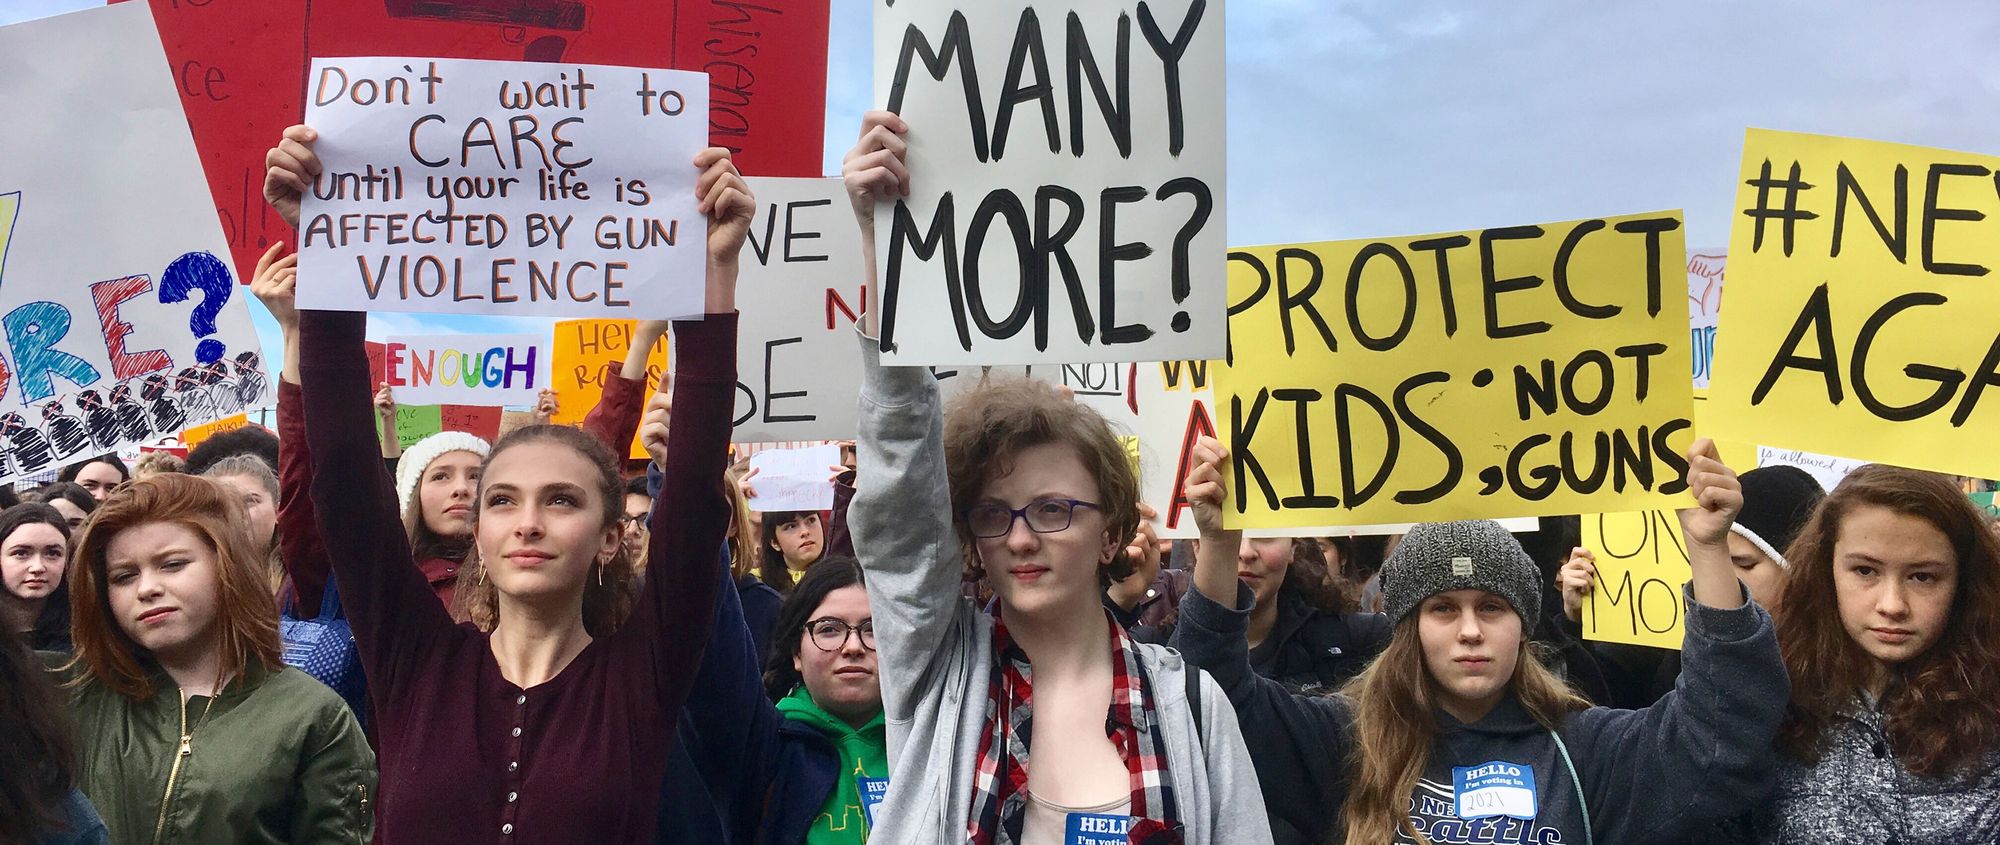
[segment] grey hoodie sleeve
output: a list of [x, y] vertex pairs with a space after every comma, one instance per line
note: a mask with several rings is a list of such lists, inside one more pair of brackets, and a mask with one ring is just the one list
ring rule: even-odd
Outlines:
[[1286, 841], [1324, 841], [1346, 797], [1347, 760], [1352, 746], [1351, 709], [1344, 697], [1295, 695], [1277, 682], [1255, 674], [1250, 668], [1246, 635], [1250, 608], [1254, 606], [1254, 594], [1239, 582], [1238, 609], [1223, 606], [1195, 589], [1188, 590], [1181, 604], [1179, 621], [1171, 642], [1189, 664], [1208, 673], [1227, 696], [1254, 768], [1272, 831]]
[[847, 515], [857, 556], [866, 573], [881, 662], [881, 687], [887, 719], [910, 720], [936, 678], [929, 678], [939, 653], [950, 653], [957, 615], [968, 611], [961, 597], [961, 550], [954, 533], [942, 441], [942, 412], [936, 379], [926, 367], [883, 367], [875, 342], [857, 333], [864, 361], [864, 379], [860, 399], [857, 453], [861, 474]]
[[1745, 595], [1743, 607], [1725, 610], [1700, 606], [1684, 587], [1686, 619], [1682, 669], [1674, 691], [1642, 711], [1595, 708], [1575, 714], [1562, 728], [1585, 788], [1597, 842], [1677, 842], [1704, 825], [1750, 810], [1764, 800], [1773, 785], [1776, 760], [1774, 742], [1789, 700], [1790, 687], [1769, 614]]

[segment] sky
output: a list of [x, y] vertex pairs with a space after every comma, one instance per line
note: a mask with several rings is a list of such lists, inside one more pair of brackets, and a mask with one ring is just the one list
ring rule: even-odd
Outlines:
[[[1855, 136], [1992, 154], [2000, 152], [1999, 4], [1986, 0], [1758, 0], [1681, 0], [1668, 4], [1519, 0], [1504, 3], [1431, 0], [1238, 0], [1227, 7], [1228, 227], [1232, 246], [1419, 234], [1674, 209], [1685, 210], [1689, 247], [1725, 247], [1742, 133], [1752, 127]], [[833, 175], [872, 99], [870, 7], [862, 0], [832, 0], [825, 167]], [[511, 322], [395, 315], [375, 320], [375, 333], [505, 330]], [[0, 0], [0, 25], [94, 5], [91, 0]], [[253, 306], [268, 350], [278, 349], [273, 323]]]

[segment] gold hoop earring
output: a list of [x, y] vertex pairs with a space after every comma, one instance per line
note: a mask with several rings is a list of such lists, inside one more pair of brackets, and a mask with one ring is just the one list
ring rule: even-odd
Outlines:
[[600, 562], [597, 566], [597, 580], [598, 586], [602, 587], [604, 584], [604, 565]]
[[486, 580], [486, 568], [482, 559], [479, 564], [479, 569], [477, 581], [477, 586], [483, 586]]

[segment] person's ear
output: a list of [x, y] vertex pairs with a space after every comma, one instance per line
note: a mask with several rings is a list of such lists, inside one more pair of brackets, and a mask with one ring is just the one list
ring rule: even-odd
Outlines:
[[794, 671], [803, 674], [803, 663], [801, 651], [801, 647], [798, 643], [794, 643], [793, 650], [793, 665]]

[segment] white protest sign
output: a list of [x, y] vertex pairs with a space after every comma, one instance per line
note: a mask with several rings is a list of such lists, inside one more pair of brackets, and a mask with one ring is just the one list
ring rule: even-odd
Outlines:
[[300, 289], [301, 308], [535, 316], [657, 319], [700, 315], [704, 305], [706, 221], [696, 208], [694, 155], [708, 144], [708, 83], [706, 74], [592, 65], [409, 58], [315, 58], [307, 82], [307, 123], [320, 132], [316, 150], [324, 165], [302, 205], [300, 273], [315, 280]]
[[756, 494], [748, 500], [749, 507], [756, 512], [826, 510], [832, 508], [834, 496], [830, 469], [841, 462], [840, 446], [830, 444], [799, 449], [770, 449], [757, 452], [750, 457], [750, 468], [757, 474], [749, 481]]
[[227, 245], [148, 4], [127, 2], [0, 28], [0, 110], [14, 117], [0, 141], [0, 375], [0, 481], [35, 474], [88, 454], [123, 450], [265, 404], [273, 393], [254, 331], [228, 262]]
[[1224, 166], [1224, 7], [1205, 0], [1072, 0], [1029, 4], [1020, 0], [874, 0], [876, 101], [907, 119], [911, 196], [876, 206], [875, 237], [885, 362], [897, 364], [1044, 363], [1213, 359], [1224, 354], [1225, 297]]
[[1870, 462], [1811, 453], [1799, 450], [1784, 449], [1767, 446], [1758, 446], [1758, 467], [1779, 465], [1796, 467], [1812, 475], [1824, 489], [1831, 491], [1852, 471], [1868, 464]]
[[737, 442], [777, 442], [854, 438], [862, 371], [854, 328], [864, 305], [865, 274], [859, 230], [840, 178], [749, 178], [748, 183], [759, 206], [741, 257], [737, 296], [739, 310], [738, 391], [733, 439]]
[[550, 382], [550, 338], [531, 334], [480, 335], [455, 334], [447, 335], [388, 337], [384, 349], [385, 378], [400, 405], [454, 404], [497, 406], [532, 406]]

